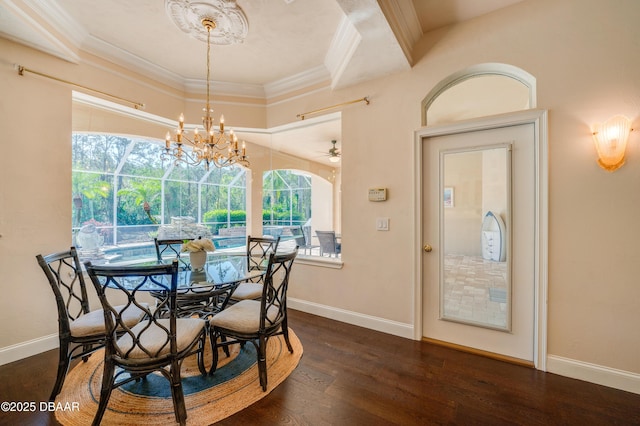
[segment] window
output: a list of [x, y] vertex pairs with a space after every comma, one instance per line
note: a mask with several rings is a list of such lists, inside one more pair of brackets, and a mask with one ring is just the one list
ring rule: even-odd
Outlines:
[[[113, 135], [75, 133], [72, 138], [72, 185], [73, 203], [72, 230], [74, 237], [81, 231], [98, 233], [107, 259], [125, 260], [135, 256], [153, 255], [153, 239], [160, 232], [168, 232], [177, 227], [179, 232], [186, 232], [187, 226], [198, 227], [196, 232], [214, 237], [220, 234], [220, 229], [246, 225], [246, 170], [240, 167], [216, 168], [207, 171], [202, 167], [190, 167], [183, 164], [163, 164], [161, 157], [162, 147], [154, 141]], [[75, 237], [74, 242], [83, 250]], [[237, 240], [232, 243], [245, 243]], [[224, 241], [226, 247], [230, 241]]]
[[285, 247], [292, 250], [296, 245], [305, 246], [305, 233], [310, 235], [311, 207], [311, 178], [308, 174], [294, 170], [271, 170], [263, 172], [263, 204], [262, 208], [263, 226], [263, 235], [280, 236], [281, 240], [279, 247]]
[[267, 170], [263, 174], [263, 234], [281, 237], [281, 246], [287, 248], [299, 246], [301, 255], [320, 256], [324, 255], [315, 234], [315, 230], [328, 230], [333, 229], [333, 204], [332, 200], [333, 188], [332, 183], [318, 176], [298, 170], [281, 170]]
[[263, 226], [303, 226], [311, 217], [311, 175], [293, 170], [271, 170], [264, 172], [263, 178]]

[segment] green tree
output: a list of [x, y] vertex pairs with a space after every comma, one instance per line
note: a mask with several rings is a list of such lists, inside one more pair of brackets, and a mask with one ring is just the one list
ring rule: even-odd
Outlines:
[[[112, 186], [111, 182], [104, 180], [102, 175], [93, 173], [73, 172], [72, 176], [73, 200], [75, 212], [75, 218], [76, 226], [79, 226], [81, 222], [90, 219], [95, 218], [95, 204], [101, 199], [107, 199], [110, 194]], [[85, 204], [85, 200], [88, 201], [89, 211], [89, 217], [83, 217], [83, 211]]]
[[[139, 217], [139, 211], [132, 212], [128, 211], [132, 205], [137, 207], [142, 206], [144, 213], [153, 224], [159, 223], [152, 214], [152, 210], [159, 209], [157, 202], [161, 194], [161, 181], [154, 179], [142, 179], [136, 180], [132, 179], [128, 181], [128, 185], [118, 190], [117, 194], [120, 198], [121, 204], [125, 213], [133, 213], [133, 217]], [[135, 222], [139, 222], [139, 220], [132, 219]], [[127, 222], [132, 221], [127, 219]]]
[[305, 222], [311, 215], [311, 184], [310, 177], [295, 171], [289, 170], [272, 170], [265, 172], [263, 179], [263, 224], [280, 225], [290, 225]]

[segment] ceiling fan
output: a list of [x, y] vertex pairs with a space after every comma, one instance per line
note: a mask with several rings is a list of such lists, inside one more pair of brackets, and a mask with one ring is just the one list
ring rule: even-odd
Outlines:
[[335, 163], [340, 161], [340, 157], [341, 155], [340, 151], [336, 146], [337, 141], [332, 139], [331, 144], [332, 142], [332, 148], [328, 150], [329, 161]]

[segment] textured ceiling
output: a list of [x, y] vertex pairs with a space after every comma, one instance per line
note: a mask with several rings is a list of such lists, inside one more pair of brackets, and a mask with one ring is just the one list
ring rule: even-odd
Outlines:
[[[328, 81], [332, 88], [344, 87], [409, 68], [413, 62], [411, 55], [413, 44], [426, 32], [485, 14], [522, 0], [236, 0], [248, 19], [248, 35], [242, 44], [212, 46], [212, 77], [214, 94], [229, 94], [268, 98]], [[0, 36], [35, 48], [72, 62], [80, 62], [80, 52], [84, 51], [121, 65], [137, 70], [164, 83], [182, 89], [203, 90], [206, 69], [206, 45], [180, 30], [167, 14], [163, 0], [46, 0], [0, 0]], [[329, 140], [308, 147], [309, 154], [331, 148]], [[188, 3], [200, 3], [208, 0], [182, 0]], [[303, 126], [310, 133], [314, 126]], [[297, 140], [301, 137], [300, 132], [294, 131]], [[327, 136], [324, 128], [319, 134]]]

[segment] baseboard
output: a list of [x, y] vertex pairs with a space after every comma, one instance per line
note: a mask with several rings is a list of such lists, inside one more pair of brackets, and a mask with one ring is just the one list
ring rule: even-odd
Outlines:
[[[547, 358], [547, 372], [634, 393], [640, 395], [640, 374], [584, 362], [550, 354]], [[413, 340], [413, 325], [397, 322], [302, 300], [289, 298], [288, 306], [293, 309], [386, 333]], [[53, 349], [57, 348], [59, 343], [57, 333], [6, 347], [0, 349], [0, 366], [16, 361]]]
[[[630, 372], [597, 365], [553, 355], [548, 355], [547, 360], [547, 372], [630, 392], [640, 394], [640, 374]], [[413, 339], [413, 325], [401, 323], [315, 303], [297, 299], [288, 298], [288, 306], [293, 309], [320, 316], [406, 338]]]
[[2, 348], [0, 348], [0, 365], [4, 365], [16, 361], [53, 349], [57, 348], [59, 345], [58, 333], [50, 335]]
[[[288, 305], [290, 308], [347, 323], [406, 338], [413, 339], [413, 326], [409, 324], [392, 321], [376, 317], [296, 299], [292, 298], [288, 298]], [[59, 342], [57, 333], [46, 336], [3, 348], [0, 348], [0, 365], [6, 364], [53, 349], [58, 347]]]
[[547, 372], [581, 380], [605, 386], [638, 394], [640, 394], [640, 374], [584, 362], [553, 355], [547, 356]]
[[308, 313], [363, 327], [401, 337], [413, 339], [414, 335], [414, 327], [410, 324], [397, 322], [381, 318], [350, 311], [293, 298], [288, 298], [287, 303], [288, 307]]

